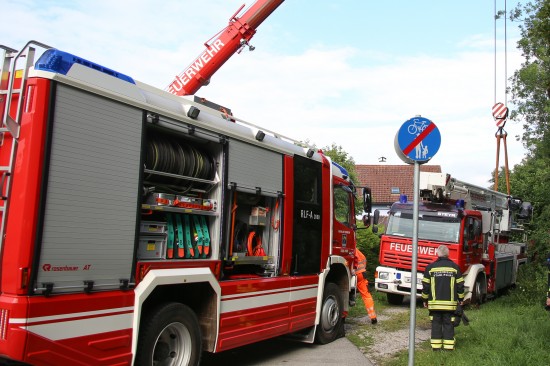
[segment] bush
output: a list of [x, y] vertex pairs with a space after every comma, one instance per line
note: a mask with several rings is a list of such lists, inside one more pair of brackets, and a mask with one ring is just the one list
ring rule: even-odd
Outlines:
[[514, 303], [527, 305], [539, 303], [545, 303], [547, 291], [547, 270], [545, 266], [533, 263], [528, 263], [530, 264], [520, 266], [518, 273], [517, 283], [515, 288], [510, 291], [510, 296], [507, 296], [505, 301], [510, 301]]

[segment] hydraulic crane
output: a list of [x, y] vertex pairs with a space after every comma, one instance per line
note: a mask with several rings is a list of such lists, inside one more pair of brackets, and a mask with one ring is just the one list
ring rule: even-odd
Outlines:
[[204, 44], [206, 48], [193, 62], [178, 75], [175, 78], [166, 89], [171, 93], [180, 96], [195, 94], [201, 87], [208, 84], [211, 76], [234, 54], [239, 52], [245, 47], [249, 47], [250, 51], [255, 48], [249, 44], [250, 39], [255, 35], [257, 27], [285, 0], [257, 0], [253, 5], [249, 7], [241, 17], [237, 17], [245, 5], [243, 4], [230, 18], [227, 26]]

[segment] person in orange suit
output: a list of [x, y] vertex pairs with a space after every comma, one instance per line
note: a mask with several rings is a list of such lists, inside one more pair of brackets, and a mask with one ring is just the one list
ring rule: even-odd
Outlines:
[[368, 289], [368, 282], [366, 274], [366, 267], [367, 263], [366, 258], [360, 250], [356, 248], [355, 250], [354, 261], [355, 272], [357, 277], [357, 287], [363, 299], [364, 305], [372, 324], [377, 324], [377, 318], [376, 313], [374, 307], [374, 301]]

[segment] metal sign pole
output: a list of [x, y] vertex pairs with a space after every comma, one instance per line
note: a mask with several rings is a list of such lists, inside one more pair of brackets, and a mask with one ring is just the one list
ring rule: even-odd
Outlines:
[[419, 221], [418, 217], [419, 209], [419, 180], [420, 164], [417, 162], [414, 163], [413, 204], [413, 223], [412, 246], [411, 282], [410, 301], [410, 318], [409, 341], [409, 353], [408, 366], [414, 366], [415, 336], [416, 314], [416, 300], [417, 278], [418, 246], [418, 225]]
[[394, 141], [394, 146], [397, 154], [407, 164], [414, 164], [413, 201], [413, 219], [412, 250], [410, 304], [410, 321], [409, 344], [409, 366], [414, 366], [415, 336], [416, 314], [417, 267], [418, 257], [418, 241], [420, 181], [420, 164], [426, 163], [435, 155], [439, 148], [441, 143], [441, 135], [436, 125], [428, 119], [418, 115], [403, 123], [396, 135]]

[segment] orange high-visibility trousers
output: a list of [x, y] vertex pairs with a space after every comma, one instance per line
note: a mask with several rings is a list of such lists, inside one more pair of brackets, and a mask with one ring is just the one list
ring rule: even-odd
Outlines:
[[365, 277], [365, 272], [357, 273], [357, 288], [361, 294], [364, 304], [366, 310], [368, 314], [370, 319], [375, 319], [377, 316], [374, 307], [374, 302], [371, 294], [368, 289], [368, 281]]

